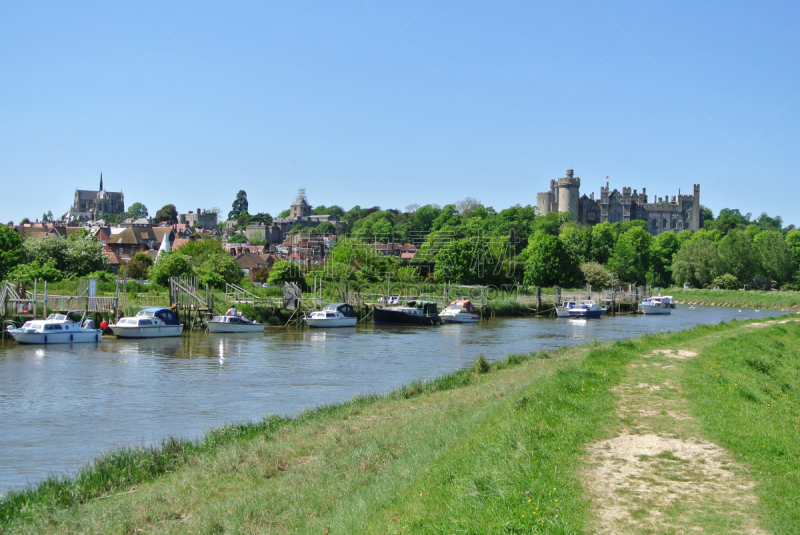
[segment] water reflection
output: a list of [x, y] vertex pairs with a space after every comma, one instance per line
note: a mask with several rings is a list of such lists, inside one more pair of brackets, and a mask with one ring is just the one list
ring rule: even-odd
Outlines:
[[267, 414], [292, 415], [307, 407], [340, 401], [357, 394], [385, 392], [416, 379], [432, 378], [472, 364], [479, 353], [491, 360], [519, 353], [562, 347], [592, 340], [617, 339], [662, 330], [680, 330], [699, 323], [714, 323], [735, 318], [764, 317], [775, 313], [704, 307], [693, 310], [681, 307], [668, 317], [611, 316], [600, 320], [508, 318], [473, 324], [451, 324], [433, 327], [359, 325], [345, 329], [267, 329], [264, 333], [224, 334], [193, 333], [177, 338], [145, 339], [108, 339], [99, 344], [39, 347], [21, 346], [12, 341], [0, 341], [0, 417], [5, 427], [0, 435], [4, 454], [0, 459], [0, 490], [37, 481], [51, 471], [71, 471], [100, 452], [116, 445], [152, 443], [170, 434], [193, 437], [210, 427], [237, 420], [258, 419]]

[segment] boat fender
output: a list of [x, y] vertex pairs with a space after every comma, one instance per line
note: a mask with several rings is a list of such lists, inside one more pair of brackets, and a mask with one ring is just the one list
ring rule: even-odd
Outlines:
[[96, 333], [95, 338], [96, 343], [98, 340], [98, 336]]
[[48, 341], [48, 337], [49, 336], [45, 335], [44, 339], [45, 345]]
[[74, 341], [73, 340], [73, 334], [70, 334], [70, 342]]

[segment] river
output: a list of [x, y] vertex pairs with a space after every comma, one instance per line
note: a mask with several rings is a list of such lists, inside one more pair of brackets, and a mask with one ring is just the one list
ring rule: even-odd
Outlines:
[[510, 353], [539, 351], [598, 340], [620, 339], [663, 330], [682, 330], [698, 324], [771, 316], [777, 312], [698, 306], [695, 311], [683, 306], [668, 316], [627, 315], [591, 320], [528, 318], [501, 318], [478, 324], [428, 327], [376, 327], [369, 324], [349, 329], [311, 330], [268, 329], [263, 334], [231, 335], [192, 333], [179, 338], [141, 340], [105, 339], [99, 344], [81, 344], [69, 346], [22, 346], [13, 341], [0, 341], [0, 492], [36, 483], [49, 473], [70, 474], [101, 452], [117, 446], [151, 444], [167, 436], [198, 437], [208, 428], [234, 421], [259, 419], [268, 414], [294, 415], [305, 408], [341, 401], [360, 393], [384, 393], [416, 379], [433, 378], [470, 365], [480, 353], [490, 360], [501, 359]]

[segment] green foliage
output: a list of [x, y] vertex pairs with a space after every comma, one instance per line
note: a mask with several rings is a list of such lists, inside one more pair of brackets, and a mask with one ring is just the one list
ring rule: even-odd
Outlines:
[[332, 222], [325, 221], [321, 223], [316, 227], [316, 234], [336, 234], [336, 227]]
[[759, 265], [759, 259], [753, 244], [753, 239], [751, 235], [737, 228], [731, 228], [719, 243], [719, 250], [720, 256], [724, 264], [724, 271], [733, 275], [741, 282], [747, 284], [754, 278], [758, 271]]
[[22, 238], [19, 234], [12, 229], [6, 226], [0, 226], [0, 281], [4, 280], [10, 271], [20, 264], [26, 261], [28, 255], [24, 246]]
[[233, 219], [237, 219], [240, 214], [244, 214], [248, 213], [249, 205], [246, 192], [244, 190], [240, 190], [237, 194], [235, 199], [232, 204], [232, 208], [228, 215], [229, 220]]
[[178, 212], [174, 204], [166, 204], [161, 209], [156, 212], [155, 219], [160, 222], [165, 221], [173, 223], [177, 223]]
[[704, 287], [708, 285], [718, 276], [724, 272], [724, 263], [720, 256], [716, 243], [703, 239], [693, 239], [681, 248], [674, 257], [671, 269], [674, 282], [681, 287], [687, 282], [696, 287]]
[[259, 230], [258, 231], [254, 231], [250, 234], [250, 238], [248, 240], [250, 244], [257, 245], [266, 245], [266, 240], [263, 232]]
[[301, 272], [299, 264], [289, 260], [280, 260], [273, 265], [270, 271], [268, 279], [268, 284], [273, 285], [278, 285], [282, 286], [285, 282], [295, 282], [303, 291], [306, 287], [306, 282]]
[[711, 286], [725, 290], [734, 290], [739, 288], [740, 284], [737, 278], [730, 274], [727, 273], [718, 277], [717, 277], [711, 282]]
[[283, 219], [281, 218], [285, 218], [289, 216], [291, 212], [290, 209], [285, 209], [279, 213], [277, 217]]
[[593, 289], [604, 289], [610, 287], [611, 283], [611, 277], [609, 272], [603, 265], [596, 262], [584, 262], [580, 268], [586, 282], [591, 285]]
[[439, 250], [435, 257], [436, 264], [434, 274], [436, 280], [442, 282], [449, 282], [457, 284], [502, 284], [509, 269], [509, 262], [511, 254], [507, 238], [497, 238], [473, 237], [465, 239], [457, 239], [446, 242]]
[[96, 271], [110, 271], [110, 266], [108, 258], [103, 252], [102, 246], [96, 238], [90, 237], [68, 240], [66, 254], [67, 272], [75, 276], [81, 277]]
[[245, 235], [241, 234], [234, 234], [228, 239], [228, 243], [235, 244], [240, 244], [247, 243], [248, 241]]
[[575, 271], [576, 261], [571, 256], [559, 238], [548, 233], [537, 232], [528, 245], [528, 258], [525, 265], [524, 284], [528, 286], [545, 286], [566, 285], [570, 280], [571, 274]]
[[222, 251], [218, 251], [206, 257], [199, 264], [199, 259], [192, 258], [192, 262], [195, 268], [199, 283], [202, 287], [207, 284], [219, 289], [224, 289], [226, 283], [235, 284], [239, 282], [242, 276], [242, 270], [235, 258], [226, 252]]
[[652, 238], [648, 232], [639, 226], [633, 226], [619, 237], [608, 263], [608, 268], [618, 276], [621, 281], [632, 282], [644, 285], [650, 264], [650, 249]]
[[482, 374], [489, 372], [490, 368], [490, 364], [482, 354], [476, 358], [472, 368], [475, 373]]
[[760, 233], [755, 239], [755, 248], [759, 258], [760, 264], [760, 273], [769, 279], [776, 281], [779, 286], [788, 283], [792, 278], [796, 270], [796, 258], [792, 249], [788, 244], [781, 231], [777, 230], [767, 230]]
[[652, 286], [665, 287], [670, 285], [672, 279], [671, 268], [674, 256], [681, 247], [678, 237], [673, 232], [664, 232], [652, 241], [650, 249], [650, 258], [651, 262], [647, 277], [647, 283]]
[[144, 218], [148, 217], [148, 210], [146, 206], [138, 202], [136, 202], [130, 205], [125, 215], [130, 218], [137, 219]]
[[7, 277], [11, 281], [28, 283], [32, 283], [35, 279], [44, 280], [48, 282], [56, 282], [63, 279], [63, 273], [55, 267], [55, 259], [49, 259], [43, 266], [38, 260], [34, 260], [26, 264], [20, 264], [10, 271]]
[[195, 273], [188, 256], [176, 251], [169, 251], [161, 254], [150, 270], [150, 280], [162, 286], [168, 286], [170, 277], [186, 276], [194, 275]]
[[127, 278], [136, 279], [146, 279], [149, 271], [154, 263], [152, 257], [145, 253], [139, 252], [134, 255], [126, 266], [124, 266], [124, 273]]
[[413, 283], [418, 282], [421, 280], [418, 269], [412, 266], [399, 266], [395, 271], [392, 276], [392, 280], [399, 282]]

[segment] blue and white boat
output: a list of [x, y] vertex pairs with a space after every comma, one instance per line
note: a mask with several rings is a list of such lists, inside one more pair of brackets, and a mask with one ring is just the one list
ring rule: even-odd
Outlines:
[[641, 302], [638, 307], [640, 312], [646, 315], [656, 315], [671, 314], [671, 310], [675, 308], [675, 304], [671, 296], [662, 296], [654, 296]]
[[64, 344], [100, 342], [102, 334], [102, 329], [86, 329], [82, 327], [79, 319], [75, 320], [77, 312], [69, 312], [65, 314], [50, 314], [46, 319], [28, 321], [19, 328], [8, 329], [7, 331], [19, 344]]
[[108, 326], [116, 336], [122, 338], [145, 338], [168, 337], [176, 337], [181, 335], [183, 327], [174, 311], [168, 308], [148, 308], [140, 311], [133, 317], [125, 317], [120, 319], [113, 325]]
[[600, 307], [595, 301], [590, 301], [582, 301], [575, 304], [568, 310], [568, 317], [573, 318], [600, 318], [608, 309]]

